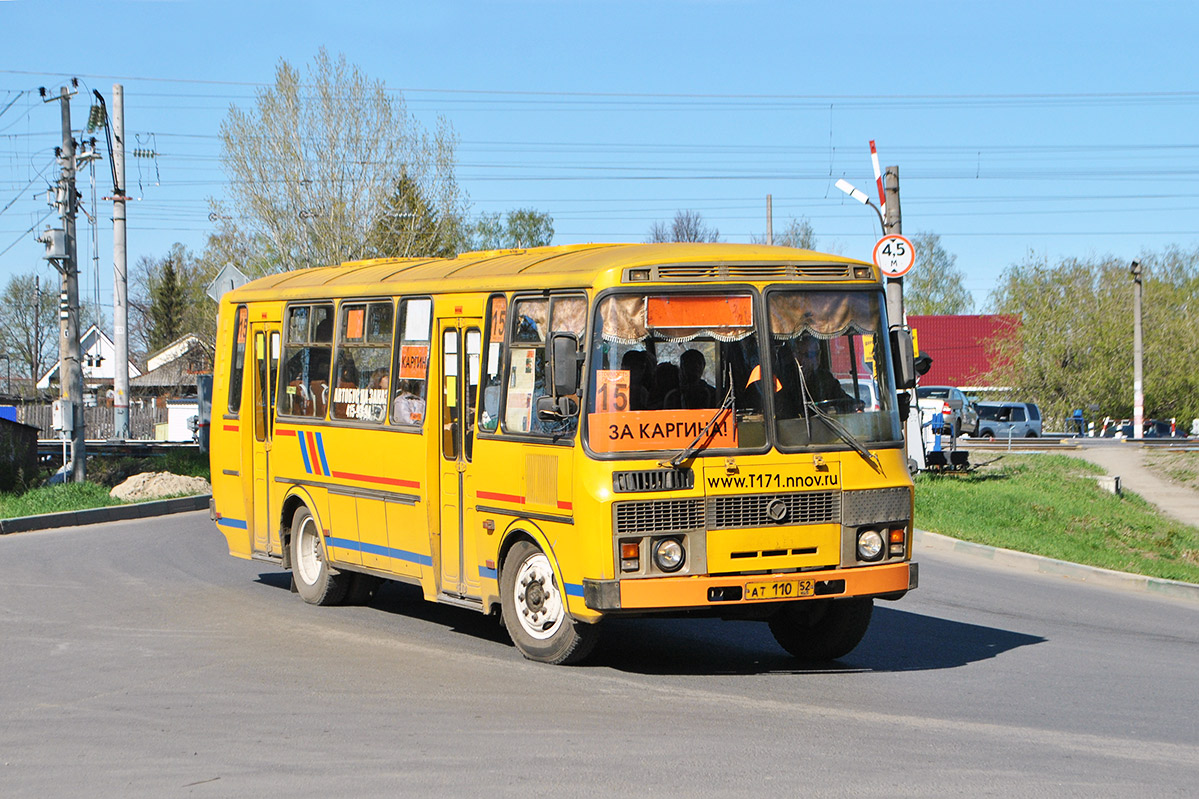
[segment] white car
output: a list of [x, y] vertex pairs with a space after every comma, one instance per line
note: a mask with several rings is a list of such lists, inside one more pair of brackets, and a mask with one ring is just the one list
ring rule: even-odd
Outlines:
[[951, 435], [977, 435], [979, 420], [977, 411], [972, 403], [960, 389], [948, 386], [918, 386], [917, 391], [917, 399], [919, 410], [923, 413], [941, 412], [944, 417], [944, 422]]

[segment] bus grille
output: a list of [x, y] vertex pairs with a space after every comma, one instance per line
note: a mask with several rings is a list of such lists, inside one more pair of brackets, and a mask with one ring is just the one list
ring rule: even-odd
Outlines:
[[850, 264], [663, 264], [652, 268], [651, 279], [659, 281], [712, 281], [745, 280], [753, 281], [814, 279], [835, 280], [852, 279], [852, 269]]
[[[707, 499], [707, 521], [709, 529], [749, 528], [782, 525], [801, 525], [839, 522], [840, 513], [840, 491], [835, 491], [737, 496], [714, 496]], [[787, 512], [775, 521], [768, 514], [768, 509], [775, 501], [781, 501]]]
[[615, 504], [616, 524], [616, 534], [650, 534], [671, 531], [701, 530], [704, 526], [703, 498], [674, 500], [657, 500], [619, 503]]
[[911, 512], [911, 489], [907, 487], [887, 488], [844, 492], [843, 497], [844, 506], [843, 525], [852, 526], [884, 522], [909, 520]]
[[679, 490], [694, 488], [694, 472], [690, 469], [658, 469], [616, 472], [613, 473], [613, 492], [624, 493]]

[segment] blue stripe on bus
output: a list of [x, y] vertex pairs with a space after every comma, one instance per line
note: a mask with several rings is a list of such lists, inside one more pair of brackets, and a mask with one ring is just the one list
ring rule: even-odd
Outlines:
[[577, 597], [584, 597], [584, 587], [580, 584], [576, 584], [564, 583], [565, 592], [568, 596]]
[[339, 538], [330, 537], [326, 539], [326, 544], [331, 547], [363, 552], [426, 566], [432, 566], [432, 557], [404, 550]]
[[324, 475], [328, 476], [331, 475], [327, 462], [323, 444], [323, 437], [321, 432], [316, 432], [315, 434], [316, 442], [320, 460]]
[[307, 450], [304, 432], [302, 430], [297, 433], [303, 461], [304, 467], [307, 474], [312, 474], [312, 469]]
[[220, 525], [238, 529], [248, 529], [246, 521], [227, 517], [221, 517], [217, 519], [217, 524]]
[[496, 569], [480, 566], [478, 570], [480, 577], [488, 579], [498, 579], [498, 573]]

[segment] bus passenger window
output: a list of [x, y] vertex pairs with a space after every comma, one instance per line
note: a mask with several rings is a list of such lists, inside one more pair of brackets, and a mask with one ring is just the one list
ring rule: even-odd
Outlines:
[[480, 376], [481, 331], [477, 328], [468, 328], [465, 333], [466, 357], [465, 365], [466, 371], [466, 376], [464, 405], [462, 417], [465, 424], [463, 439], [464, 443], [464, 454], [467, 461], [472, 460], [474, 431], [473, 422], [476, 412], [479, 393]]
[[431, 314], [431, 300], [424, 298], [401, 300], [399, 306], [399, 321], [395, 328], [395, 338], [393, 372], [397, 376], [392, 386], [390, 424], [405, 426], [422, 426], [426, 413], [428, 369], [430, 346]]
[[340, 309], [339, 335], [336, 348], [335, 377], [332, 401], [331, 418], [381, 423], [386, 419], [390, 384], [390, 368], [393, 308], [390, 300], [381, 302], [343, 303]]
[[333, 307], [329, 305], [290, 306], [286, 316], [283, 362], [277, 407], [279, 415], [315, 418], [323, 418], [328, 403], [330, 368], [332, 353], [332, 319]]
[[484, 355], [484, 372], [482, 392], [482, 405], [479, 415], [479, 429], [486, 432], [494, 432], [498, 429], [502, 386], [503, 346], [507, 315], [507, 298], [501, 294], [489, 299], [489, 307], [487, 328], [487, 338]]
[[248, 308], [243, 305], [238, 307], [234, 323], [235, 327], [234, 348], [231, 361], [228, 403], [228, 413], [235, 415], [239, 414], [240, 410], [248, 330]]

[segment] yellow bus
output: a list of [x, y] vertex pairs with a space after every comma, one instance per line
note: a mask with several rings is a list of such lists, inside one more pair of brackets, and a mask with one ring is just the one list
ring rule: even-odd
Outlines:
[[605, 617], [701, 613], [768, 623], [778, 642], [797, 659], [819, 662], [843, 656], [859, 643], [870, 621], [873, 599], [898, 599], [918, 583], [911, 559], [913, 490], [904, 449], [896, 388], [912, 384], [910, 340], [888, 326], [883, 283], [876, 266], [853, 259], [779, 247], [721, 244], [587, 245], [465, 253], [450, 259], [382, 259], [270, 275], [223, 295], [219, 315], [211, 436], [213, 517], [233, 556], [269, 562], [292, 572], [294, 590], [313, 605], [366, 601], [385, 579], [417, 584], [427, 599], [500, 616], [518, 650], [530, 660], [575, 663], [589, 654]]

